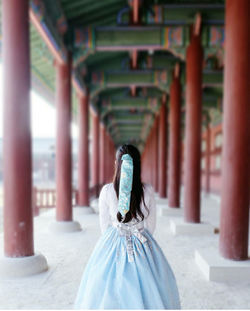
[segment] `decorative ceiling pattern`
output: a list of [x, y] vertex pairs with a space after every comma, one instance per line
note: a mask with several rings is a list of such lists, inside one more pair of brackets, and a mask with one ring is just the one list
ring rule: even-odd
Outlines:
[[[132, 0], [107, 0], [103, 1], [83, 0], [30, 0], [30, 28], [32, 83], [34, 88], [52, 104], [54, 104], [55, 82], [55, 76], [54, 59], [50, 50], [34, 25], [34, 20], [46, 35], [56, 54], [64, 61], [67, 56], [67, 51], [72, 52], [73, 62], [73, 75], [75, 84], [84, 92], [88, 91], [90, 95], [90, 102], [113, 139], [116, 145], [125, 142], [135, 143], [142, 150], [155, 118], [159, 112], [163, 95], [168, 95], [176, 62], [180, 67], [180, 76], [183, 90], [182, 99], [183, 105], [182, 109], [185, 114], [185, 60], [186, 50], [190, 40], [190, 31], [194, 28], [198, 16], [201, 20], [201, 35], [204, 52], [203, 91], [203, 113], [210, 116], [212, 122], [217, 123], [221, 121], [224, 48], [224, 0], [141, 0], [139, 10], [139, 25], [133, 25], [132, 16]], [[73, 119], [77, 121], [77, 112], [76, 89], [73, 93]]]

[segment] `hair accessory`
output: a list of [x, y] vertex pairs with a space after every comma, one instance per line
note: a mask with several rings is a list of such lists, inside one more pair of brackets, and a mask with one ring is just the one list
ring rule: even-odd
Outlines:
[[118, 211], [122, 214], [120, 215], [124, 216], [129, 211], [130, 207], [130, 200], [132, 188], [133, 176], [133, 161], [132, 157], [128, 154], [123, 154], [122, 158], [121, 159], [122, 161], [120, 178], [119, 191]]

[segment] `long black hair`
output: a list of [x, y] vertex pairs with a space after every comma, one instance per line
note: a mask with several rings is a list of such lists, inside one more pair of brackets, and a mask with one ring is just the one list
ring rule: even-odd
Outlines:
[[130, 204], [130, 210], [125, 215], [124, 220], [120, 212], [117, 213], [117, 218], [119, 222], [127, 223], [134, 218], [139, 221], [138, 216], [140, 217], [140, 221], [144, 219], [144, 215], [141, 210], [140, 203], [143, 202], [146, 209], [148, 212], [144, 199], [144, 185], [141, 180], [141, 158], [139, 150], [135, 146], [128, 144], [124, 144], [117, 149], [116, 156], [115, 175], [114, 173], [113, 184], [118, 199], [119, 197], [119, 191], [120, 177], [122, 160], [121, 159], [123, 154], [128, 154], [132, 157], [133, 161], [133, 179], [131, 195]]

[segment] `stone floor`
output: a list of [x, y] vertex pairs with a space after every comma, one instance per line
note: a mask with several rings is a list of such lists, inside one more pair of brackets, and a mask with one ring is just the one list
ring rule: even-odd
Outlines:
[[[54, 219], [54, 209], [35, 218], [35, 250], [46, 256], [49, 266], [49, 270], [38, 275], [22, 279], [0, 280], [0, 309], [72, 309], [74, 300], [85, 265], [100, 235], [99, 223], [97, 214], [82, 215], [80, 208], [74, 208], [74, 219], [79, 221], [83, 228], [82, 232], [63, 234], [53, 234], [48, 231], [49, 223]], [[206, 281], [196, 265], [194, 259], [194, 249], [218, 245], [218, 234], [206, 236], [181, 236], [173, 237], [169, 228], [169, 219], [165, 216], [158, 216], [157, 223], [157, 228], [154, 235], [164, 252], [176, 276], [181, 298], [182, 309], [250, 309], [250, 281], [246, 283], [218, 283]], [[219, 207], [218, 202], [215, 198], [203, 196], [202, 201], [202, 221], [209, 222], [217, 228], [219, 224]], [[2, 235], [1, 233], [0, 247], [2, 252]]]

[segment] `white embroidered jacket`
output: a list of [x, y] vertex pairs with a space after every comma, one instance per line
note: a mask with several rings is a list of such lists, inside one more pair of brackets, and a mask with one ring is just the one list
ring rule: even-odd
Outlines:
[[[103, 186], [99, 197], [99, 217], [100, 225], [102, 233], [106, 230], [108, 226], [110, 226], [115, 223], [119, 223], [116, 216], [118, 211], [117, 209], [118, 205], [118, 200], [112, 183]], [[141, 203], [141, 210], [144, 215], [144, 227], [149, 230], [150, 233], [153, 234], [156, 224], [156, 206], [154, 194], [154, 191], [151, 185], [145, 183], [144, 192], [144, 199], [147, 209], [146, 209], [142, 201]], [[133, 224], [137, 222], [137, 219], [132, 219], [128, 224]]]

